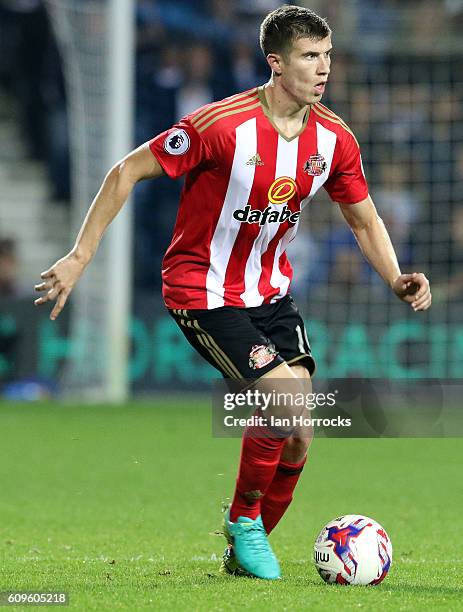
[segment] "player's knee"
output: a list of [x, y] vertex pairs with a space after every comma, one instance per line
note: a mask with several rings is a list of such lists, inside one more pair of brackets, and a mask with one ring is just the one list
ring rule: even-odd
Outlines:
[[301, 463], [306, 455], [309, 447], [314, 436], [310, 435], [310, 437], [298, 437], [292, 436], [288, 437], [283, 450], [282, 457], [283, 460], [289, 463]]
[[306, 385], [309, 384], [311, 385], [311, 376], [306, 366], [298, 363], [290, 365], [291, 370], [295, 375], [297, 377], [304, 380]]
[[304, 398], [311, 391], [310, 380], [304, 380], [294, 376], [287, 378], [280, 378], [268, 377], [261, 379], [256, 386], [262, 398], [261, 405], [265, 404], [265, 413], [267, 420], [280, 435], [287, 437], [297, 432], [297, 438], [311, 438], [311, 430], [305, 424], [308, 416]]

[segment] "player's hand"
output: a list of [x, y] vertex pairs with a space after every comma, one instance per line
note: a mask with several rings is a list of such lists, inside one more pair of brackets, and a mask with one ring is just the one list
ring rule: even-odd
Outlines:
[[74, 286], [80, 277], [85, 267], [82, 261], [78, 259], [76, 255], [71, 252], [67, 255], [58, 261], [49, 269], [41, 273], [41, 277], [44, 281], [34, 286], [37, 292], [47, 292], [43, 295], [34, 301], [35, 305], [41, 305], [51, 301], [56, 301], [55, 305], [50, 315], [50, 320], [55, 320], [62, 310]]
[[402, 300], [410, 304], [414, 311], [423, 311], [428, 309], [431, 304], [432, 298], [429, 281], [423, 273], [416, 273], [402, 274], [393, 282], [392, 287], [395, 294]]

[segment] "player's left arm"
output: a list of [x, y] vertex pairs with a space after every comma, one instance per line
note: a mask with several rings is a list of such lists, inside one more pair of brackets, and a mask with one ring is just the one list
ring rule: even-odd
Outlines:
[[353, 204], [339, 204], [343, 215], [353, 232], [363, 254], [372, 266], [400, 299], [410, 304], [414, 311], [420, 311], [428, 309], [431, 304], [431, 295], [429, 281], [423, 273], [417, 272], [402, 275], [395, 251], [385, 225], [380, 217], [370, 196], [360, 202]]

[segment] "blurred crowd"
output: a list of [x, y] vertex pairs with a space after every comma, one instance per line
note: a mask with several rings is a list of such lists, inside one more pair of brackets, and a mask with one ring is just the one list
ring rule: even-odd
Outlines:
[[[334, 32], [335, 51], [330, 82], [324, 102], [350, 124], [362, 146], [363, 160], [372, 195], [389, 230], [405, 269], [410, 263], [428, 272], [441, 286], [441, 295], [451, 298], [463, 295], [463, 278], [459, 270], [463, 259], [463, 224], [462, 201], [463, 172], [462, 61], [463, 50], [459, 33], [463, 24], [463, 0], [331, 0], [298, 2], [326, 16]], [[206, 103], [266, 82], [269, 72], [258, 45], [258, 27], [264, 14], [282, 4], [274, 0], [158, 0], [137, 0], [136, 120], [135, 137], [137, 145], [173, 125], [179, 118]], [[44, 161], [49, 172], [52, 199], [64, 203], [70, 201], [70, 191], [66, 93], [58, 49], [42, 0], [0, 0], [0, 85], [17, 97], [21, 125], [30, 157]], [[310, 205], [292, 254], [297, 271], [294, 292], [304, 295], [330, 283], [349, 293], [361, 278], [363, 285], [382, 292], [381, 286], [364, 263], [351, 234], [323, 194]], [[136, 191], [135, 282], [138, 289], [152, 290], [159, 287], [161, 259], [170, 239], [182, 182], [165, 178], [140, 184]]]
[[66, 115], [66, 100], [63, 73], [59, 54], [46, 9], [42, 0], [0, 0], [0, 86], [16, 97], [19, 123], [29, 158], [44, 161], [48, 171], [51, 190], [50, 197], [54, 200], [67, 202], [70, 198], [68, 135]]

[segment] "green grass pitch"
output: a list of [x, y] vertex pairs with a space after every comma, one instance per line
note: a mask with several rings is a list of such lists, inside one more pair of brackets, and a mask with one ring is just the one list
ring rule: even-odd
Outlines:
[[[14, 590], [67, 591], [70, 595], [70, 609], [83, 610], [291, 610], [461, 610], [463, 605], [463, 564], [461, 514], [463, 507], [461, 472], [463, 439], [346, 440], [316, 439], [292, 506], [270, 539], [281, 562], [284, 580], [273, 582], [219, 576], [218, 565], [225, 541], [213, 532], [220, 529], [220, 502], [231, 494], [237, 466], [239, 439], [213, 439], [208, 402], [186, 398], [133, 403], [123, 407], [0, 403], [0, 591]], [[331, 586], [323, 584], [312, 564], [312, 545], [320, 529], [328, 520], [345, 513], [367, 514], [379, 521], [388, 531], [394, 547], [394, 564], [384, 583], [376, 588]]]

